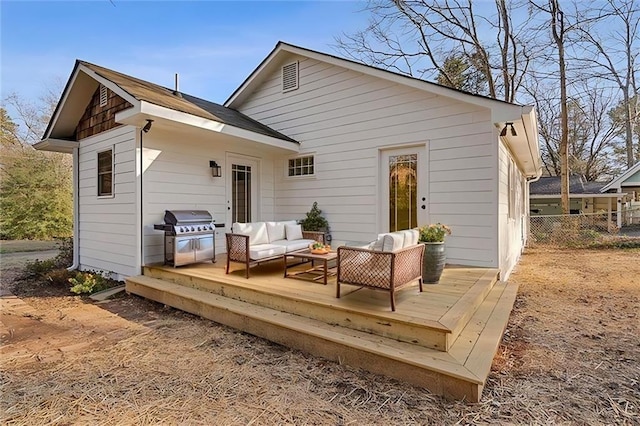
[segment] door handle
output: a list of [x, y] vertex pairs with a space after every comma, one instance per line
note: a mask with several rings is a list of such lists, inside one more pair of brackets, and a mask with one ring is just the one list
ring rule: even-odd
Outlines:
[[427, 208], [425, 207], [427, 206], [423, 205], [421, 207], [423, 210]]

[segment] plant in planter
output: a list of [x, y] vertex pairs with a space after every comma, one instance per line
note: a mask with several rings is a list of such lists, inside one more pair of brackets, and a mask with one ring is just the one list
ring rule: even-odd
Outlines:
[[451, 235], [451, 229], [446, 225], [439, 223], [422, 226], [419, 230], [419, 242], [426, 244], [423, 263], [423, 283], [438, 283], [444, 268], [446, 259], [446, 252], [444, 243], [446, 235]]
[[322, 211], [318, 207], [316, 202], [314, 202], [310, 211], [306, 213], [306, 218], [301, 221], [300, 223], [305, 231], [322, 231], [326, 233], [329, 227], [328, 221], [321, 215]]

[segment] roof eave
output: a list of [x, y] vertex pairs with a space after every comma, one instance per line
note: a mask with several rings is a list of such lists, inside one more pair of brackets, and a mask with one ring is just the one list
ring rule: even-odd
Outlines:
[[131, 108], [117, 113], [115, 118], [117, 123], [133, 125], [138, 127], [142, 127], [147, 119], [161, 120], [188, 125], [218, 133], [240, 138], [285, 150], [294, 153], [299, 152], [299, 143], [295, 141], [281, 139], [213, 120], [197, 116], [187, 113], [156, 105], [142, 100], [139, 107], [135, 108]]
[[604, 193], [610, 189], [617, 189], [612, 187], [615, 185], [619, 185], [625, 180], [640, 170], [640, 162], [638, 162], [618, 177], [614, 179], [602, 188], [600, 191]]
[[41, 141], [32, 145], [37, 150], [54, 152], [67, 153], [69, 154], [73, 152], [74, 149], [79, 147], [79, 142], [75, 141], [71, 141], [52, 138], [46, 138]]

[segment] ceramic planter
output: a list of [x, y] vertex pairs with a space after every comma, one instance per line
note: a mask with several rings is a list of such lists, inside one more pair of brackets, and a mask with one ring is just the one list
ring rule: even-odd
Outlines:
[[438, 283], [444, 268], [446, 259], [446, 251], [444, 242], [425, 242], [425, 248], [423, 264], [423, 282], [429, 284], [434, 284]]

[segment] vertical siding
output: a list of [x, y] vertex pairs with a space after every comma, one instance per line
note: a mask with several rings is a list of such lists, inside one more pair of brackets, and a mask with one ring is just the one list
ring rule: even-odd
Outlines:
[[[270, 153], [232, 138], [208, 132], [195, 132], [187, 127], [175, 126], [173, 130], [163, 129], [159, 132], [154, 129], [144, 136], [144, 209], [145, 263], [163, 262], [164, 258], [163, 232], [153, 230], [153, 224], [162, 223], [166, 209], [193, 209], [210, 211], [217, 223], [226, 223], [227, 228], [219, 228], [216, 232], [216, 254], [225, 252], [224, 233], [229, 231], [231, 225], [227, 220], [227, 204], [226, 181], [230, 165], [226, 163], [226, 154], [251, 156], [259, 160], [259, 178], [258, 211], [260, 220], [272, 220], [274, 215], [274, 204], [273, 161]], [[215, 160], [222, 168], [223, 176], [218, 178], [211, 177], [210, 160]]]
[[[124, 276], [136, 274], [137, 248], [135, 217], [135, 202], [136, 198], [135, 177], [135, 143], [136, 137], [135, 128], [128, 126], [120, 126], [109, 131], [81, 140], [79, 151], [79, 251], [80, 269], [85, 270], [98, 270], [115, 273]], [[110, 148], [114, 148], [114, 197], [97, 197], [97, 153]]]
[[307, 178], [285, 178], [285, 158], [277, 160], [274, 165], [275, 218], [302, 218], [316, 200], [329, 221], [334, 239], [350, 241], [369, 241], [381, 230], [379, 206], [381, 202], [379, 163], [380, 150], [386, 148], [422, 145], [427, 147], [427, 178], [420, 184], [425, 188], [430, 222], [443, 222], [451, 225], [454, 233], [447, 241], [449, 262], [479, 266], [498, 266], [496, 206], [497, 177], [495, 169], [497, 155], [490, 110], [432, 94], [304, 57], [299, 57], [300, 88], [287, 93], [281, 93], [280, 70], [274, 72], [239, 108], [241, 112], [301, 142], [301, 153], [314, 153], [316, 163], [315, 176]]

